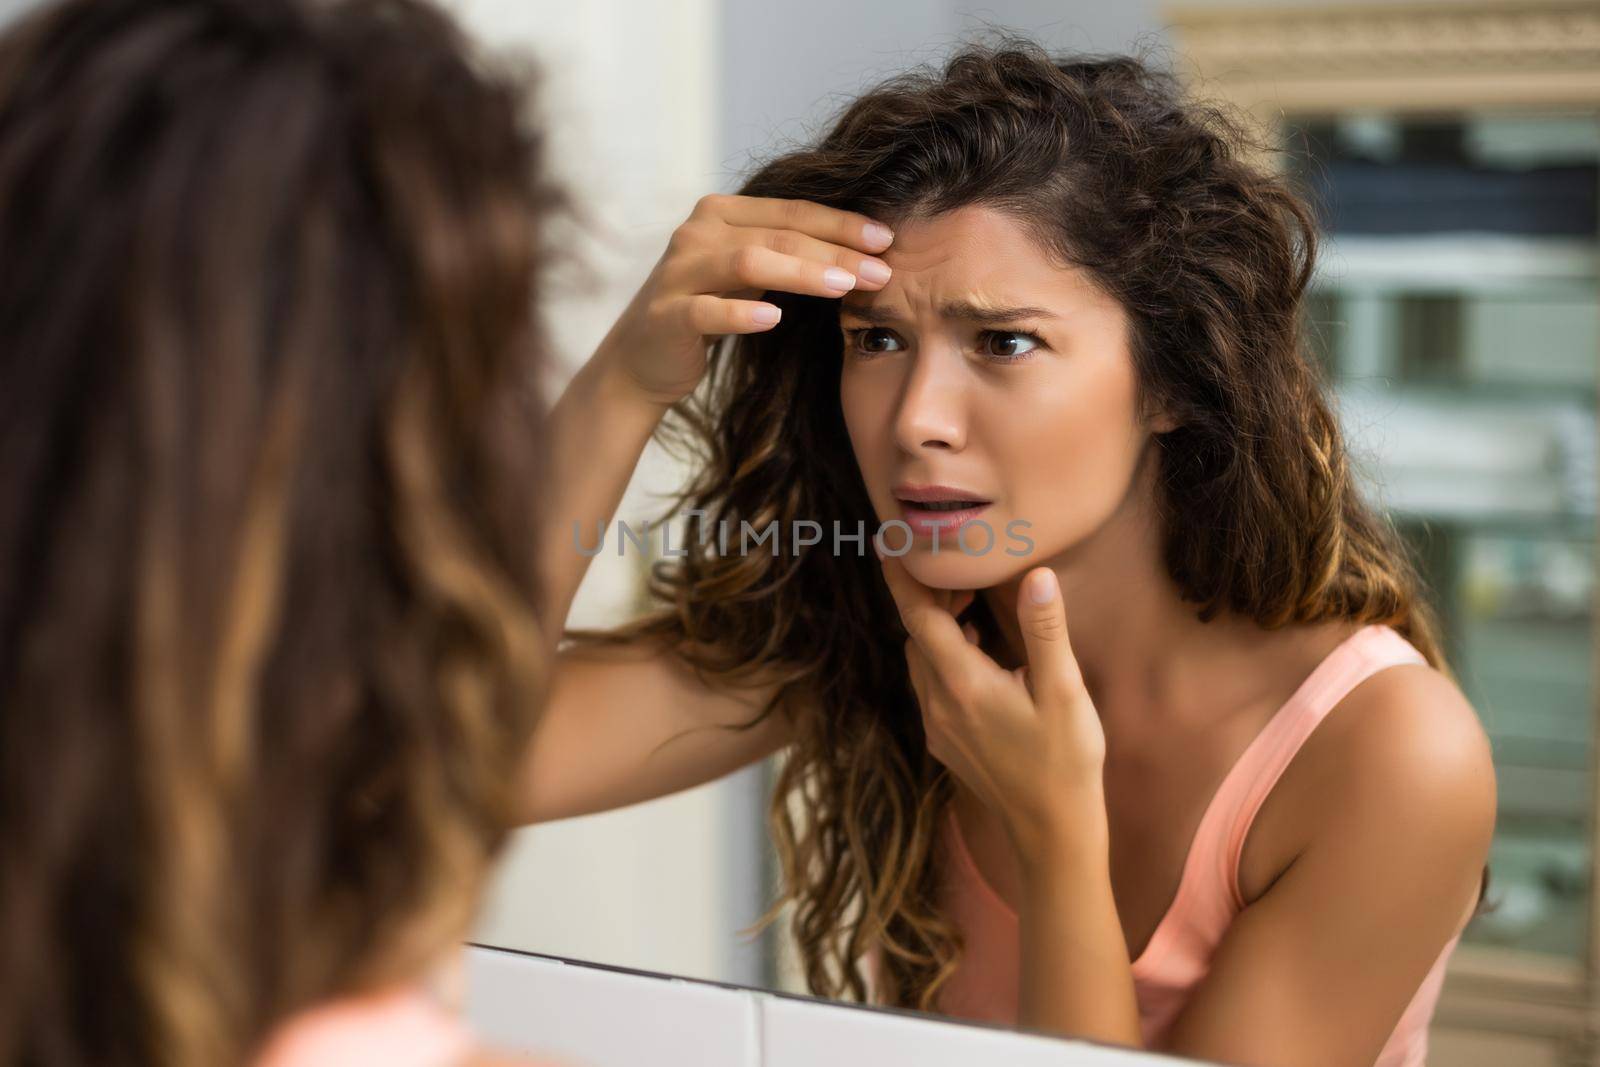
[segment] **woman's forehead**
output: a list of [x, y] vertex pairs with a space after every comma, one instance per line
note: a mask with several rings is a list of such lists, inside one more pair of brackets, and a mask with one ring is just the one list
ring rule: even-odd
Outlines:
[[937, 215], [904, 219], [897, 225], [894, 244], [881, 256], [895, 272], [886, 286], [877, 292], [854, 292], [841, 305], [841, 315], [871, 321], [936, 317], [976, 320], [1009, 318], [1063, 316], [1100, 301], [1102, 296], [1083, 269], [1064, 265], [1041, 246], [1023, 224], [993, 207], [974, 205]]

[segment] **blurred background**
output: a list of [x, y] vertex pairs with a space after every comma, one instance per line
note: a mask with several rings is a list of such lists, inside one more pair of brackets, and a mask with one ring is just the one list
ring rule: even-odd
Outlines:
[[[1595, 661], [1596, 362], [1600, 354], [1600, 3], [1565, 0], [1308, 3], [995, 2], [704, 0], [445, 0], [492, 51], [532, 54], [544, 69], [543, 113], [586, 218], [571, 236], [575, 257], [551, 310], [561, 361], [547, 386], [551, 398], [592, 350], [700, 194], [732, 190], [755, 158], [808, 136], [856, 91], [908, 65], [938, 60], [955, 42], [998, 28], [1026, 32], [1054, 49], [1138, 53], [1183, 75], [1198, 93], [1238, 104], [1286, 149], [1270, 165], [1289, 168], [1318, 198], [1325, 246], [1307, 321], [1310, 345], [1338, 381], [1340, 413], [1369, 487], [1418, 547], [1446, 621], [1448, 654], [1494, 742], [1501, 799], [1490, 896], [1500, 907], [1468, 927], [1435, 1017], [1431, 1064], [1594, 1064], [1600, 1015], [1594, 862], [1597, 831]], [[550, 823], [519, 835], [476, 935], [485, 943], [738, 983], [799, 990], [780, 924], [756, 939], [738, 933], [761, 914], [772, 888], [773, 862], [763, 823], [771, 768], [758, 765], [718, 783], [612, 813]], [[596, 558], [570, 623], [608, 625], [639, 611], [644, 554]], [[651, 446], [617, 515], [639, 529], [684, 473]], [[6, 18], [28, 4], [0, 0]]]

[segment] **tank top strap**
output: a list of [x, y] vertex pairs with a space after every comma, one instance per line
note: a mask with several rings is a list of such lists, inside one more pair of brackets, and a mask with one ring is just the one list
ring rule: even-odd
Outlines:
[[1238, 885], [1238, 870], [1243, 845], [1258, 810], [1297, 752], [1330, 711], [1363, 680], [1388, 667], [1406, 663], [1427, 664], [1426, 658], [1396, 630], [1385, 624], [1370, 624], [1352, 634], [1323, 659], [1247, 749], [1225, 781], [1218, 799], [1222, 835], [1218, 857], [1227, 894], [1236, 912], [1246, 907]]

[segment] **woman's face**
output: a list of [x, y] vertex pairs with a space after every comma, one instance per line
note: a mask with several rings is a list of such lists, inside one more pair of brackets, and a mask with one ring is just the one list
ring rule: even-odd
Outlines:
[[[1143, 505], [1148, 483], [1134, 477], [1153, 433], [1172, 428], [1164, 419], [1146, 423], [1138, 416], [1126, 314], [1115, 300], [1092, 284], [1086, 272], [1057, 264], [1010, 217], [991, 208], [972, 205], [935, 217], [904, 221], [885, 257], [894, 275], [882, 291], [850, 293], [839, 305], [844, 338], [840, 401], [851, 442], [879, 523], [899, 518], [915, 530], [914, 543], [901, 560], [918, 580], [934, 588], [983, 589], [1016, 578], [1034, 566], [1069, 562], [1073, 551]], [[958, 498], [984, 501], [979, 511], [960, 511], [943, 527], [937, 513], [908, 502], [928, 486], [954, 487]], [[890, 528], [883, 535], [885, 546], [897, 553], [906, 543], [905, 529]], [[967, 551], [963, 551], [955, 527], [964, 521]]]

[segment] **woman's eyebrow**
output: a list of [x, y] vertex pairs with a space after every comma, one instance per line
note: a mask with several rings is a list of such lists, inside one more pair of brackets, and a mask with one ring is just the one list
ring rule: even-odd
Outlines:
[[[1008, 306], [986, 305], [964, 300], [954, 300], [941, 305], [941, 316], [947, 319], [969, 322], [981, 325], [995, 325], [1025, 319], [1055, 319], [1060, 317], [1046, 309], [1032, 306]], [[873, 326], [894, 324], [905, 321], [905, 317], [892, 308], [841, 302], [840, 313]]]
[[878, 326], [896, 323], [902, 321], [903, 317], [886, 307], [865, 305], [857, 305], [841, 302], [839, 309], [841, 319], [846, 317], [863, 322], [871, 326]]
[[983, 325], [994, 325], [1024, 319], [1054, 319], [1059, 316], [1043, 308], [1028, 306], [1010, 307], [978, 304], [968, 301], [958, 300], [941, 305], [941, 314], [944, 318], [971, 322]]

